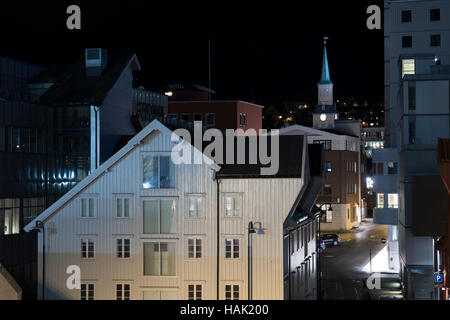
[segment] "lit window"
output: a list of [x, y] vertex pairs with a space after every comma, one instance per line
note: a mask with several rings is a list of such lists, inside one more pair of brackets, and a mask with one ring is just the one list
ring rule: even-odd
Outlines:
[[130, 239], [116, 239], [116, 241], [117, 255], [116, 253], [117, 258], [130, 258]]
[[203, 199], [200, 197], [189, 197], [188, 202], [189, 200], [189, 217], [191, 218], [195, 218], [202, 217], [203, 215]]
[[81, 296], [81, 300], [94, 300], [94, 284], [81, 284], [80, 292]]
[[224, 197], [225, 207], [225, 213], [226, 217], [237, 217], [241, 216], [242, 206], [241, 196], [226, 196]]
[[130, 284], [117, 284], [116, 287], [116, 300], [130, 300]]
[[225, 258], [230, 259], [238, 259], [239, 257], [239, 239], [225, 239]]
[[87, 198], [85, 199], [81, 199], [81, 217], [86, 218], [91, 218], [95, 217], [95, 206], [94, 199], [92, 198]]
[[403, 59], [402, 62], [402, 78], [406, 75], [414, 75], [415, 73], [415, 59]]
[[202, 300], [202, 285], [198, 284], [194, 285], [195, 284], [189, 284], [188, 287], [188, 300]]
[[143, 156], [143, 188], [146, 189], [171, 188], [175, 188], [175, 169], [172, 161], [170, 156]]
[[328, 172], [332, 172], [332, 163], [330, 162], [326, 162], [326, 171]]
[[398, 208], [398, 194], [388, 194], [388, 208]]
[[378, 193], [377, 196], [377, 208], [384, 208], [384, 194], [380, 193]]
[[198, 259], [202, 257], [202, 240], [200, 239], [188, 239], [188, 258], [191, 259]]

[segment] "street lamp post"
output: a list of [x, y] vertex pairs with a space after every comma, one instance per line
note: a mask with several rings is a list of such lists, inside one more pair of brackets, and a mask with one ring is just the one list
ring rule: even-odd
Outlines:
[[248, 227], [248, 300], [252, 300], [253, 290], [253, 264], [252, 235], [257, 232], [256, 231], [254, 227], [254, 225], [252, 221], [250, 221]]

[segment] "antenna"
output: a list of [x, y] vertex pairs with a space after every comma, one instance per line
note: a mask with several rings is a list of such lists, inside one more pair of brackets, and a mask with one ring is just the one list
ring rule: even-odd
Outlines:
[[208, 94], [208, 101], [212, 100], [211, 99], [211, 50], [210, 52], [211, 44], [211, 39], [208, 39], [208, 85], [209, 89]]

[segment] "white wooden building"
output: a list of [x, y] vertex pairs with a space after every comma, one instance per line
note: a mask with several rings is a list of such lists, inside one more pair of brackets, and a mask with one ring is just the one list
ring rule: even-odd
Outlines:
[[[248, 224], [253, 220], [256, 230], [253, 239], [253, 299], [285, 299], [284, 276], [283, 222], [296, 210], [305, 182], [307, 144], [303, 135], [297, 151], [300, 170], [297, 175], [268, 177], [220, 175], [221, 167], [214, 163], [173, 165], [169, 157], [175, 144], [171, 141], [172, 131], [155, 120], [129, 141], [127, 145], [24, 228], [32, 231], [40, 221], [44, 227], [40, 229], [38, 243], [38, 295], [40, 299], [162, 299], [248, 299]], [[68, 289], [67, 280], [71, 275], [66, 272], [69, 266], [79, 266], [81, 285], [80, 289]], [[315, 252], [315, 234], [310, 232], [307, 242], [311, 243], [310, 251]], [[185, 147], [199, 153], [193, 146], [185, 143]], [[311, 278], [316, 276], [314, 271], [308, 274]], [[45, 255], [42, 251], [45, 237]]]

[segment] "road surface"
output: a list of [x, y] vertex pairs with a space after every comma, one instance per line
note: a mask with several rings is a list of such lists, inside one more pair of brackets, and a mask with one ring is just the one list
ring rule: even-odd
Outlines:
[[360, 227], [355, 230], [343, 233], [338, 233], [341, 239], [341, 243], [335, 247], [327, 247], [322, 253], [322, 274], [323, 298], [326, 300], [369, 300], [368, 290], [364, 282], [371, 275], [361, 269], [369, 263], [369, 252], [371, 248], [373, 257], [387, 245], [381, 243], [381, 238], [387, 238], [387, 226], [373, 224], [371, 219], [367, 219], [362, 222]]

